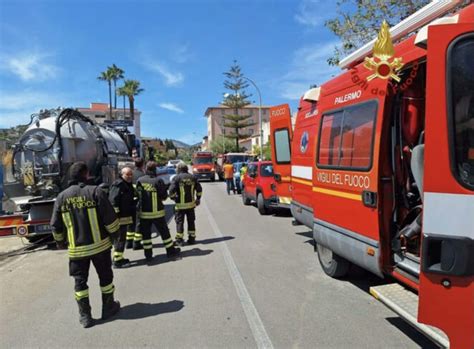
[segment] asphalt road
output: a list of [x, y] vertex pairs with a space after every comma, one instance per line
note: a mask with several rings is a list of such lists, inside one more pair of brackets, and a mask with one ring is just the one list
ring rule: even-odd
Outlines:
[[[108, 322], [100, 322], [90, 329], [84, 329], [79, 325], [76, 305], [73, 293], [73, 280], [68, 275], [67, 257], [65, 251], [39, 250], [0, 260], [0, 348], [42, 347], [46, 348], [85, 347], [234, 348], [402, 348], [435, 347], [431, 342], [412, 328], [368, 293], [369, 286], [385, 282], [356, 268], [347, 280], [334, 280], [324, 274], [314, 252], [310, 232], [302, 226], [293, 227], [289, 215], [260, 216], [255, 207], [243, 207], [240, 196], [226, 195], [223, 183], [203, 183], [204, 200], [197, 210], [197, 245], [183, 247], [182, 260], [167, 261], [160, 237], [154, 239], [155, 262], [149, 266], [143, 263], [143, 252], [126, 250], [126, 256], [135, 262], [130, 268], [115, 271], [116, 298], [122, 303], [122, 311]], [[91, 270], [89, 284], [94, 318], [100, 317], [100, 294], [96, 272]], [[175, 223], [168, 214], [173, 237], [175, 233]]]

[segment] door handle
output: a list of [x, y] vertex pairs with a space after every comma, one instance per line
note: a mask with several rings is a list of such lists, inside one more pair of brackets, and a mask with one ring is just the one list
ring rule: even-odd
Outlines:
[[362, 193], [362, 199], [364, 206], [373, 208], [377, 207], [377, 193], [375, 192], [368, 191], [364, 190]]

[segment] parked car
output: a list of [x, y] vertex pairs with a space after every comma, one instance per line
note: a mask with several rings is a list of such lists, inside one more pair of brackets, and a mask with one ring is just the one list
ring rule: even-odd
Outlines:
[[163, 181], [168, 188], [176, 174], [176, 169], [172, 167], [167, 167], [169, 166], [165, 167], [162, 167], [157, 169], [157, 177], [163, 180]]
[[183, 163], [184, 163], [183, 160], [179, 159], [172, 159], [174, 160], [169, 160], [167, 164], [168, 167], [172, 167], [176, 168], [178, 164]]
[[258, 162], [252, 162], [248, 164], [247, 173], [243, 181], [242, 196], [243, 205], [249, 205], [252, 201], [256, 202], [259, 213], [263, 215], [271, 213], [271, 209], [278, 206], [278, 198], [276, 194], [276, 183], [273, 172], [273, 166], [271, 161], [262, 161]]

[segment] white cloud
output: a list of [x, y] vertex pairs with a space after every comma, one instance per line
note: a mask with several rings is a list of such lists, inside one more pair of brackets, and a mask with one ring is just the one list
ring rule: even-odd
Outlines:
[[149, 62], [145, 62], [145, 67], [152, 71], [157, 73], [161, 75], [164, 79], [167, 86], [179, 86], [184, 80], [184, 75], [180, 72], [173, 72], [168, 69], [165, 65], [159, 62], [153, 61], [147, 61]]
[[71, 106], [70, 102], [67, 102], [65, 96], [54, 94], [56, 95], [41, 92], [25, 91], [14, 93], [7, 93], [4, 91], [0, 91], [1, 100], [0, 109], [0, 127], [2, 128], [14, 126], [27, 123], [30, 121], [30, 115], [37, 112], [41, 109], [57, 108], [59, 106]]
[[160, 103], [159, 106], [164, 109], [172, 111], [181, 114], [185, 111], [176, 105], [172, 103]]
[[185, 63], [192, 57], [192, 53], [190, 52], [187, 44], [183, 44], [179, 46], [178, 46], [172, 54], [173, 59], [178, 63]]
[[316, 44], [302, 47], [294, 52], [292, 62], [287, 73], [276, 82], [279, 87], [281, 97], [295, 100], [299, 99], [310, 86], [315, 84], [320, 85], [336, 74], [341, 70], [337, 67], [327, 65], [327, 59], [333, 52], [336, 42], [326, 42], [328, 43]]
[[21, 80], [30, 82], [33, 81], [44, 81], [49, 79], [53, 79], [59, 74], [59, 68], [52, 64], [48, 63], [49, 56], [37, 53], [21, 53], [23, 54], [11, 55], [4, 55], [0, 57], [0, 61], [1, 69], [20, 78]]
[[294, 16], [295, 21], [304, 26], [310, 29], [313, 29], [324, 24], [325, 21], [334, 15], [335, 9], [335, 2], [330, 1], [312, 0], [302, 0], [299, 4], [296, 12]]

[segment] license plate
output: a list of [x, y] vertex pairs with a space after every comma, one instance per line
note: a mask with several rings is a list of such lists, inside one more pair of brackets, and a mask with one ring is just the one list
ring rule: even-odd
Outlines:
[[35, 226], [35, 231], [36, 233], [49, 232], [51, 231], [51, 226], [48, 224], [40, 224]]

